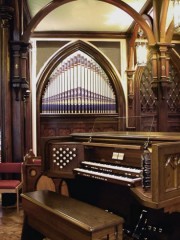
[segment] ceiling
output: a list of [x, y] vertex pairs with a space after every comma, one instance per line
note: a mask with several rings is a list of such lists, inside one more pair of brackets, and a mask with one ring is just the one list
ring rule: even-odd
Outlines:
[[[60, 31], [78, 31], [109, 32], [118, 32], [123, 33], [127, 32], [133, 21], [132, 17], [125, 12], [114, 6], [108, 3], [103, 2], [96, 0], [79, 0], [70, 2], [60, 6], [47, 15], [37, 26], [35, 29], [35, 32]], [[38, 11], [48, 4], [52, 0], [27, 0], [28, 5], [31, 17], [33, 18]], [[146, 4], [146, 7], [149, 0], [125, 0], [123, 1], [129, 5], [138, 12], [142, 12], [141, 11]]]

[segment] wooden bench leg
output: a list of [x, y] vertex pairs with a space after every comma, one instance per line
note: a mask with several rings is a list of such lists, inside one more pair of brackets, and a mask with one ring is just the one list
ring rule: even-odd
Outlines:
[[25, 215], [24, 219], [22, 231], [21, 240], [42, 240], [46, 237], [45, 236], [41, 234], [41, 233], [34, 229], [28, 224], [27, 218]]

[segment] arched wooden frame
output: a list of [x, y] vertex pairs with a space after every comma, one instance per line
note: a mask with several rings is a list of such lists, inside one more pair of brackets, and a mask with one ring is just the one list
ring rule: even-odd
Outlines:
[[[126, 3], [122, 1], [116, 0], [98, 0], [113, 5], [121, 9], [131, 16], [139, 25], [143, 30], [147, 36], [149, 44], [152, 45], [156, 44], [155, 43], [155, 40], [154, 35], [151, 29], [141, 15], [137, 12], [131, 7]], [[58, 1], [53, 1], [49, 3], [37, 13], [29, 23], [25, 31], [22, 36], [22, 41], [26, 41], [25, 42], [29, 40], [31, 34], [37, 26], [43, 19], [45, 17], [52, 11], [58, 7], [59, 7], [67, 3], [69, 3], [76, 0], [60, 0]]]
[[[79, 50], [83, 52], [89, 56], [97, 62], [102, 68], [112, 83], [112, 86], [116, 96], [117, 96], [117, 102], [118, 110], [117, 108], [118, 116], [124, 116], [125, 114], [125, 97], [122, 86], [120, 81], [118, 72], [117, 71], [107, 59], [95, 48], [91, 45], [83, 41], [79, 40], [78, 41], [68, 44], [64, 47], [59, 50], [50, 60], [48, 64], [46, 65], [41, 74], [39, 77], [37, 85], [37, 97], [36, 95], [37, 102], [36, 100], [37, 106], [37, 129], [39, 132], [40, 126], [40, 110], [41, 98], [44, 91], [44, 89], [48, 81], [50, 76], [53, 71], [59, 64], [61, 62], [70, 55], [74, 53]], [[40, 136], [40, 133], [37, 134]]]

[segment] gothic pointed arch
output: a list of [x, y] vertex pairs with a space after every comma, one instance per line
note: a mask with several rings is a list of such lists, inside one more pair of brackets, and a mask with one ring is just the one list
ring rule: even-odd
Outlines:
[[103, 55], [95, 48], [92, 45], [80, 40], [71, 43], [66, 45], [66, 46], [58, 51], [50, 60], [41, 73], [38, 80], [37, 87], [37, 109], [40, 109], [40, 103], [43, 91], [49, 79], [48, 79], [52, 72], [58, 65], [61, 62], [66, 58], [73, 53], [74, 53], [79, 50], [85, 53], [93, 59], [100, 65], [111, 81], [112, 82], [112, 86], [116, 96], [118, 96], [117, 101], [117, 105], [119, 106], [117, 112], [122, 116], [124, 113], [125, 100], [125, 96], [123, 90], [120, 80], [120, 76], [116, 70], [104, 55]]
[[[78, 40], [67, 44], [62, 48], [57, 51], [50, 59], [39, 75], [37, 85], [36, 100], [37, 108], [37, 130], [39, 140], [41, 136], [41, 129], [42, 127], [41, 120], [42, 115], [41, 111], [42, 107], [42, 97], [48, 83], [54, 70], [58, 67], [60, 63], [67, 59], [70, 56], [79, 51], [83, 53], [89, 57], [95, 62], [102, 68], [110, 83], [110, 86], [115, 94], [116, 112], [107, 114], [105, 113], [101, 114], [101, 118], [106, 115], [109, 119], [115, 116], [116, 120], [115, 126], [119, 125], [119, 117], [125, 116], [125, 97], [123, 89], [121, 82], [120, 75], [116, 69], [110, 61], [95, 47], [91, 44], [80, 40]], [[82, 119], [84, 117], [82, 113], [79, 117], [78, 114], [69, 114], [69, 116], [67, 111], [64, 117], [61, 111], [59, 114], [54, 114], [54, 119], [61, 118], [63, 117], [69, 119], [76, 118], [75, 122], [77, 118]], [[51, 131], [50, 135], [61, 135], [61, 130], [47, 130]], [[89, 118], [93, 118], [95, 119], [100, 116], [96, 111], [95, 113], [89, 114]], [[110, 127], [105, 130], [112, 130], [112, 128]], [[86, 128], [88, 125], [86, 119], [86, 124]], [[76, 129], [76, 131], [81, 131], [80, 129]], [[86, 129], [82, 129], [83, 131], [87, 131]], [[73, 130], [69, 130], [68, 134]], [[51, 120], [53, 115], [51, 114]], [[87, 118], [87, 113], [85, 117]], [[89, 129], [91, 128], [89, 124]], [[47, 132], [47, 137], [49, 134]]]

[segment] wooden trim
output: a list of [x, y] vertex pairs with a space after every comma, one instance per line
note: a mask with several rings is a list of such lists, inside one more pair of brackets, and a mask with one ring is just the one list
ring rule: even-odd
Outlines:
[[127, 33], [115, 32], [101, 32], [87, 31], [83, 32], [69, 31], [48, 31], [36, 32], [36, 31], [31, 34], [31, 38], [66, 38], [64, 39], [71, 38], [69, 39], [76, 38], [86, 38], [91, 39], [89, 38], [98, 39], [125, 39], [131, 35]]
[[82, 144], [85, 146], [96, 146], [101, 147], [112, 148], [116, 148], [131, 149], [141, 149], [143, 148], [139, 145], [135, 145], [119, 144], [113, 144], [107, 143], [109, 144], [101, 143], [96, 143], [92, 142], [94, 143], [88, 142], [83, 142]]

